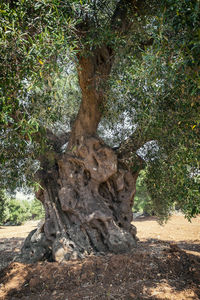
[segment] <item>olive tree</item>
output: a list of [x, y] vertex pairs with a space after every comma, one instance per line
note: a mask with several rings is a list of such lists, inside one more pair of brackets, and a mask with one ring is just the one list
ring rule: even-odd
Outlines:
[[[195, 0], [181, 6], [176, 0], [173, 5], [168, 1], [123, 0], [115, 1], [59, 1], [53, 0], [32, 2], [26, 1], [10, 1], [2, 7], [2, 82], [1, 92], [2, 98], [1, 122], [3, 139], [1, 145], [3, 150], [1, 155], [4, 166], [2, 173], [2, 185], [9, 181], [11, 185], [22, 184], [23, 180], [37, 182], [36, 196], [43, 203], [45, 210], [45, 221], [37, 231], [30, 234], [23, 247], [23, 254], [26, 259], [33, 261], [50, 257], [57, 261], [81, 258], [90, 253], [107, 252], [121, 253], [129, 251], [136, 245], [136, 228], [131, 224], [133, 201], [136, 189], [136, 181], [141, 169], [148, 165], [148, 174], [147, 185], [151, 194], [155, 198], [160, 215], [165, 218], [176, 199], [173, 187], [177, 187], [177, 193], [183, 209], [189, 217], [198, 213], [199, 207], [197, 200], [199, 193], [196, 189], [198, 182], [199, 167], [195, 156], [197, 152], [198, 117], [196, 113], [198, 105], [197, 80], [193, 73], [199, 70], [198, 63], [188, 62], [189, 58], [193, 61], [197, 54], [197, 40], [194, 28], [198, 22], [198, 11]], [[186, 44], [178, 45], [183, 41], [193, 41], [191, 48], [185, 53]], [[187, 193], [180, 194], [184, 185]], [[65, 81], [65, 89], [59, 92]], [[186, 146], [187, 142], [192, 146], [189, 150]], [[191, 23], [187, 24], [187, 18], [191, 19]]]

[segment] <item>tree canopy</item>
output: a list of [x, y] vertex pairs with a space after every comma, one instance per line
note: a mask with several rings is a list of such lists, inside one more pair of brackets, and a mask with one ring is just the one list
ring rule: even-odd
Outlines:
[[[80, 73], [84, 64], [83, 59], [99, 52], [98, 59], [104, 61], [107, 56], [112, 64], [102, 77], [97, 78], [102, 64], [98, 62], [99, 69], [95, 72], [99, 90], [104, 90], [103, 101], [100, 106], [98, 133], [110, 146], [116, 149], [126, 163], [132, 165], [136, 155], [140, 156], [147, 168], [146, 183], [151, 196], [155, 212], [164, 220], [175, 203], [189, 219], [200, 212], [200, 192], [199, 188], [200, 178], [199, 109], [200, 105], [199, 90], [199, 56], [200, 52], [199, 11], [199, 0], [179, 0], [147, 1], [125, 0], [121, 1], [87, 0], [73, 1], [41, 0], [37, 1], [23, 0], [11, 0], [1, 4], [0, 11], [0, 76], [1, 80], [0, 87], [0, 134], [1, 188], [22, 186], [24, 184], [35, 184], [34, 174], [39, 166], [38, 157], [46, 153], [50, 154], [52, 145], [48, 138], [51, 132], [63, 135], [70, 131], [76, 117], [81, 100], [81, 88]], [[102, 49], [106, 44], [108, 53], [103, 54]]]

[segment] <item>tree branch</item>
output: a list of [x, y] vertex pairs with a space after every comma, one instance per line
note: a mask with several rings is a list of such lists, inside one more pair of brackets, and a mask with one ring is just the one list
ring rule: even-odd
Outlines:
[[133, 152], [134, 154], [138, 150], [146, 143], [152, 140], [154, 138], [150, 135], [142, 135], [142, 130], [139, 126], [134, 133], [128, 138], [126, 140], [122, 142], [117, 150], [118, 155], [122, 156], [127, 154], [128, 153]]
[[55, 135], [51, 130], [47, 129], [46, 130], [46, 134], [47, 142], [49, 146], [53, 147], [53, 148], [58, 154], [61, 150], [61, 147], [69, 141], [70, 132], [63, 133], [58, 135]]
[[142, 135], [142, 130], [139, 126], [134, 133], [127, 139], [121, 143], [119, 147], [115, 150], [117, 155], [118, 155], [119, 160], [124, 164], [134, 173], [134, 172], [138, 172], [145, 167], [146, 163], [145, 160], [136, 153], [144, 144], [152, 140], [153, 140], [153, 136], [150, 134], [146, 134]]
[[[80, 140], [87, 136], [92, 136], [96, 134], [96, 131], [101, 118], [105, 100], [105, 84], [110, 74], [114, 58], [114, 50], [110, 44], [103, 42], [101, 46], [95, 47], [90, 53], [90, 55], [86, 55], [80, 51], [77, 55], [78, 61], [78, 70], [79, 82], [82, 93], [82, 99], [79, 111], [73, 126], [68, 147], [70, 150], [75, 144], [79, 144]], [[112, 31], [116, 31], [120, 33], [127, 31], [132, 21], [132, 17], [127, 15], [130, 11], [139, 13], [138, 12], [146, 1], [144, 0], [120, 0], [117, 4], [112, 16], [110, 25]], [[89, 30], [91, 25], [89, 21], [87, 20], [78, 26], [80, 27], [80, 35], [83, 34], [83, 29]]]
[[130, 16], [134, 14], [132, 13], [136, 13], [140, 14], [142, 12], [144, 5], [146, 1], [144, 0], [122, 0], [118, 2], [118, 3], [111, 19], [111, 27], [115, 32], [116, 30], [119, 32], [126, 32], [131, 26], [133, 21], [128, 17], [128, 13], [130, 10], [131, 14]]

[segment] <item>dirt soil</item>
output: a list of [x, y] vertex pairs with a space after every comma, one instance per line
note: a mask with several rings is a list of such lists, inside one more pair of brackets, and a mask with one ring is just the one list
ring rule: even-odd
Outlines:
[[44, 299], [53, 300], [57, 299], [62, 300], [103, 299], [122, 299], [126, 300], [137, 299], [175, 299], [179, 300], [190, 299], [200, 299], [200, 216], [189, 223], [185, 220], [183, 216], [177, 215], [172, 217], [165, 226], [161, 226], [157, 223], [155, 218], [149, 217], [136, 219], [133, 223], [137, 226], [139, 241], [137, 247], [129, 254], [98, 256], [91, 256], [83, 260], [71, 261], [63, 264], [44, 262], [28, 265], [12, 262], [13, 258], [20, 249], [24, 239], [27, 235], [37, 224], [32, 222], [22, 226], [0, 227], [0, 299], [5, 300], [10, 299], [35, 300]]

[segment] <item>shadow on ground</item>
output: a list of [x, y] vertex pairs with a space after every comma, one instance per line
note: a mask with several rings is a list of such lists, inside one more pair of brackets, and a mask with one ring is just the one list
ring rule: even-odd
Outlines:
[[4, 268], [10, 263], [12, 262], [14, 258], [19, 252], [24, 241], [24, 238], [0, 238], [0, 271]]
[[141, 214], [142, 215], [136, 216], [138, 217], [133, 217], [133, 221], [134, 223], [147, 221], [147, 222], [149, 221], [153, 221], [158, 222], [158, 218], [154, 216], [149, 216]]
[[[44, 299], [53, 300], [57, 299], [61, 300], [94, 299], [118, 299], [122, 300], [141, 299], [200, 299], [200, 256], [187, 253], [184, 249], [188, 249], [194, 245], [181, 241], [181, 248], [176, 244], [171, 243], [167, 241], [162, 241], [154, 239], [150, 239], [142, 242], [138, 242], [137, 248], [133, 249], [132, 253], [116, 255], [92, 256], [80, 261], [71, 261], [64, 264], [45, 262], [30, 265], [26, 265], [18, 263], [13, 263], [3, 270], [0, 275], [1, 290], [0, 293], [0, 299], [5, 300], [30, 299], [28, 300]], [[195, 245], [197, 251], [200, 245]]]
[[178, 242], [179, 247], [184, 250], [187, 250], [196, 252], [200, 253], [200, 243], [199, 245], [198, 241], [194, 241], [193, 243], [188, 243], [184, 241], [179, 241], [181, 242]]

